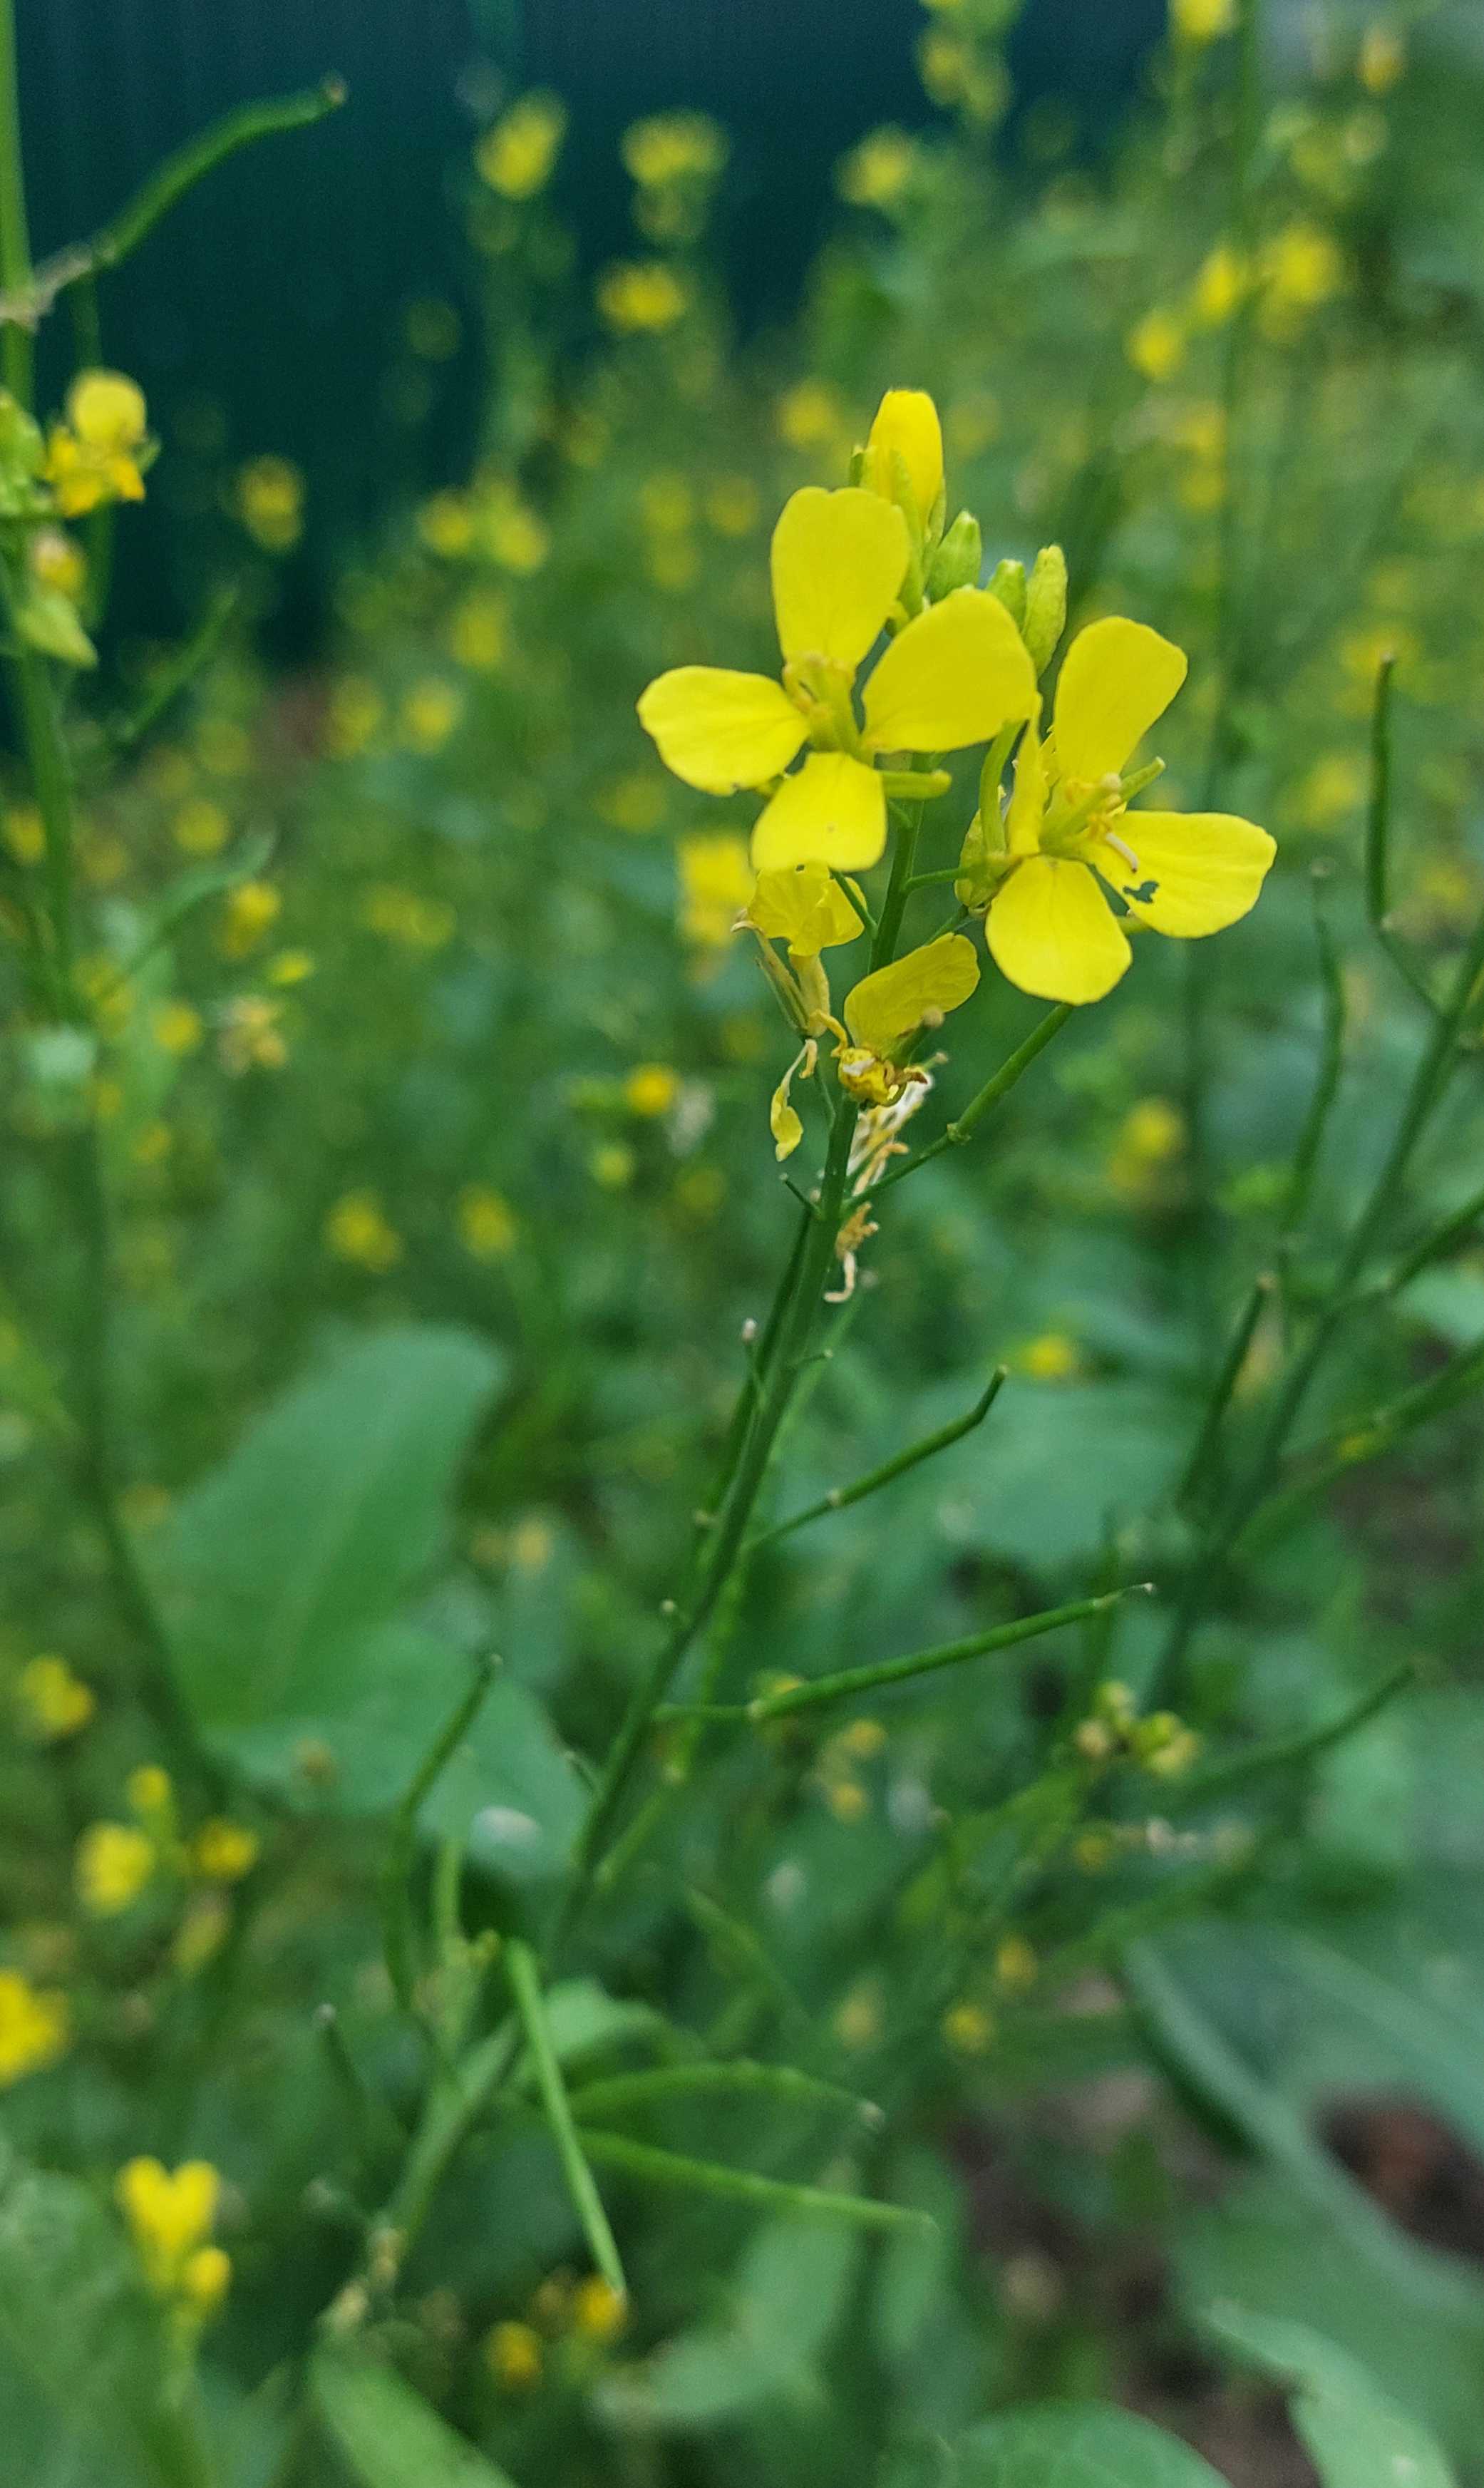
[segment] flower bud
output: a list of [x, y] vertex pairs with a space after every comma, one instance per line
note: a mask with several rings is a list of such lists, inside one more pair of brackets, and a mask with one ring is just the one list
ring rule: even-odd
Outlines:
[[1068, 597], [1068, 575], [1064, 552], [1058, 545], [1045, 547], [1038, 554], [1025, 589], [1022, 635], [1038, 674], [1046, 669], [1065, 628]]
[[989, 582], [989, 592], [996, 596], [1010, 613], [1019, 628], [1023, 628], [1026, 600], [1026, 581], [1023, 564], [1018, 560], [1006, 558], [998, 563]]
[[978, 520], [966, 510], [960, 513], [942, 538], [929, 569], [928, 589], [933, 600], [940, 599], [960, 587], [978, 584], [982, 561], [982, 538]]

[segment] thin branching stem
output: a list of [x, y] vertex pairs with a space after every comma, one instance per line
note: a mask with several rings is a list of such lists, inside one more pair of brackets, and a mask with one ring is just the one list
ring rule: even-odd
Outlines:
[[492, 1682], [493, 1668], [490, 1661], [480, 1662], [473, 1681], [439, 1730], [405, 1792], [390, 1824], [381, 1878], [381, 1911], [384, 1957], [393, 1991], [404, 2011], [411, 2010], [415, 1976], [410, 1894], [418, 1817], [425, 1800], [472, 1724]]
[[599, 2273], [620, 2297], [627, 2297], [627, 2284], [616, 2243], [574, 2123], [549, 2031], [535, 1955], [524, 1939], [510, 1937], [504, 1957], [511, 1989], [529, 2050], [544, 2113], [560, 2160], [567, 2187]]
[[854, 1505], [977, 1429], [988, 1416], [1007, 1377], [1007, 1368], [996, 1367], [982, 1397], [966, 1414], [950, 1422], [844, 1487], [831, 1490], [813, 1504], [758, 1534], [750, 1542], [754, 1552], [790, 1535], [810, 1522]]
[[985, 1117], [997, 1106], [1071, 1017], [1074, 1005], [1061, 1004], [1050, 1010], [965, 1110], [933, 1143], [886, 1175], [872, 1191], [875, 1200], [952, 1147], [966, 1144]]
[[1436, 1007], [1430, 988], [1391, 922], [1389, 894], [1389, 853], [1393, 805], [1393, 757], [1392, 704], [1396, 659], [1388, 653], [1379, 663], [1372, 709], [1370, 745], [1371, 774], [1366, 816], [1363, 875], [1367, 919], [1375, 938], [1409, 987], [1430, 1010]]

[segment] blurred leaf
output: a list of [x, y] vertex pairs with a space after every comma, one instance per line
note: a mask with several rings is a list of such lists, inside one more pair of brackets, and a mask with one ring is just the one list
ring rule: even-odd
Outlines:
[[201, 1727], [215, 1740], [284, 1713], [343, 1708], [351, 1689], [362, 1635], [384, 1623], [429, 1570], [445, 1534], [447, 1499], [475, 1423], [502, 1370], [494, 1351], [468, 1333], [429, 1327], [392, 1331], [359, 1341], [284, 1395], [254, 1424], [226, 1462], [187, 1496], [175, 1515], [157, 1563], [182, 1688]]
[[1226, 2346], [1291, 2392], [1290, 2416], [1319, 2473], [1324, 2488], [1456, 2488], [1455, 2474], [1435, 2439], [1409, 2413], [1377, 2387], [1361, 2364], [1304, 2324], [1256, 2313], [1224, 2301], [1206, 2310], [1205, 2325]]
[[1200, 2456], [1146, 2419], [1110, 2405], [1068, 2401], [1025, 2409], [977, 2426], [958, 2441], [955, 2478], [959, 2488], [1225, 2488], [1218, 2475]]
[[311, 2371], [315, 2406], [324, 2426], [363, 2488], [512, 2488], [508, 2476], [444, 2422], [395, 2371], [343, 2346], [325, 2344], [315, 2354]]
[[845, 2226], [782, 2219], [765, 2224], [756, 2234], [738, 2270], [729, 2320], [678, 2335], [647, 2360], [613, 2373], [600, 2389], [601, 2405], [619, 2425], [693, 2427], [732, 2418], [777, 2397], [810, 2397], [821, 2389], [813, 2366], [838, 2321], [859, 2262], [860, 2239]]
[[[26, 2399], [46, 2405], [66, 2439], [81, 2439], [95, 2463], [106, 2443], [109, 2488], [133, 2488], [134, 2481], [154, 2478], [162, 2437], [162, 2341], [157, 2316], [141, 2290], [119, 2227], [91, 2192], [76, 2179], [11, 2164], [0, 2196], [0, 2346], [18, 2373], [25, 2397], [14, 2411], [7, 2396], [7, 2435], [26, 2431]], [[95, 2468], [80, 2474], [59, 2453], [54, 2477], [98, 2476]]]

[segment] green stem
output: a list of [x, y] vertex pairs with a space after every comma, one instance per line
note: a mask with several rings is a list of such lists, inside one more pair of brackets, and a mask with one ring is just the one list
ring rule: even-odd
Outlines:
[[1036, 1026], [1022, 1043], [974, 1097], [964, 1113], [947, 1126], [944, 1132], [914, 1157], [893, 1170], [875, 1187], [871, 1198], [878, 1201], [891, 1188], [949, 1149], [966, 1144], [982, 1120], [999, 1103], [1071, 1017], [1074, 1005], [1056, 1004]]
[[1345, 989], [1334, 943], [1321, 908], [1322, 880], [1317, 875], [1313, 883], [1314, 929], [1320, 963], [1324, 1004], [1324, 1019], [1320, 1060], [1315, 1085], [1296, 1148], [1284, 1209], [1280, 1246], [1280, 1276], [1286, 1285], [1292, 1258], [1302, 1239], [1323, 1142], [1339, 1084], [1343, 1064], [1346, 1013]]
[[1006, 1379], [1008, 1369], [997, 1366], [980, 1400], [966, 1414], [942, 1427], [845, 1487], [833, 1489], [814, 1503], [751, 1539], [751, 1553], [787, 1536], [814, 1520], [854, 1505], [966, 1436], [985, 1421]]
[[1392, 807], [1392, 698], [1396, 659], [1388, 654], [1382, 659], [1378, 669], [1371, 722], [1371, 780], [1366, 818], [1364, 859], [1364, 885], [1367, 919], [1374, 936], [1412, 991], [1431, 1009], [1436, 1007], [1427, 983], [1395, 932], [1389, 917], [1389, 846]]
[[1184, 1810], [1206, 1802], [1252, 1780], [1263, 1781], [1276, 1771], [1308, 1763], [1350, 1738], [1415, 1679], [1415, 1669], [1410, 1660], [1393, 1669], [1340, 1713], [1315, 1727], [1250, 1745], [1244, 1751], [1190, 1774], [1177, 1783], [1164, 1800], [1171, 1810]]
[[735, 2059], [668, 2066], [590, 2082], [569, 2096], [573, 2115], [580, 2122], [643, 2110], [676, 2098], [723, 2094], [761, 2095], [802, 2108], [847, 2110], [870, 2127], [880, 2123], [880, 2110], [858, 2095], [789, 2065]]
[[1257, 1278], [1243, 1308], [1208, 1401], [1203, 1423], [1175, 1498], [1180, 1506], [1190, 1500], [1203, 1483], [1217, 1452], [1220, 1430], [1265, 1305], [1271, 1300], [1276, 1283], [1272, 1275], [1264, 1272]]
[[616, 2244], [574, 2124], [550, 2035], [534, 1953], [522, 1939], [509, 1938], [504, 1957], [511, 1988], [529, 2049], [544, 2110], [563, 2169], [569, 2192], [599, 2272], [620, 2297], [628, 2297], [627, 2284]]
[[422, 1804], [473, 1722], [492, 1682], [493, 1668], [489, 1662], [481, 1662], [473, 1682], [439, 1731], [404, 1794], [389, 1827], [381, 1878], [381, 1912], [384, 1957], [394, 1993], [404, 2012], [412, 2010], [414, 1980], [410, 1888], [417, 1820]]

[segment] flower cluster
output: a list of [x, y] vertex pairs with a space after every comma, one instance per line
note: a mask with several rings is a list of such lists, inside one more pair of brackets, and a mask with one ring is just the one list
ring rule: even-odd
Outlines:
[[224, 2249], [209, 2242], [218, 2209], [221, 2183], [218, 2171], [208, 2162], [186, 2162], [171, 2172], [156, 2159], [142, 2156], [129, 2161], [119, 2173], [115, 2191], [147, 2286], [191, 2326], [204, 2322], [218, 2308], [231, 2283], [231, 2262]]

